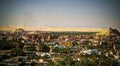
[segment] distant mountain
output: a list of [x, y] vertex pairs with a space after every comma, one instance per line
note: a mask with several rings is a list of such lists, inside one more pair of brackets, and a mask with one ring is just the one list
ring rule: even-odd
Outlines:
[[0, 26], [0, 30], [9, 30], [13, 31], [17, 29], [21, 28], [28, 31], [72, 31], [85, 32], [100, 32], [105, 30], [105, 28], [71, 28], [57, 27], [47, 27], [43, 26], [37, 27], [23, 26]]

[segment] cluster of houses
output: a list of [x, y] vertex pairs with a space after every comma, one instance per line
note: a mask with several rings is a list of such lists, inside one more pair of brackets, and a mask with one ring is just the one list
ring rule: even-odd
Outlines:
[[[71, 49], [66, 51], [74, 51], [67, 54], [65, 55], [71, 55], [71, 56], [74, 60], [76, 59], [78, 62], [80, 59], [81, 58], [76, 58], [76, 56], [81, 54], [83, 55], [88, 54], [92, 54], [94, 53], [100, 55], [105, 55], [107, 57], [113, 56], [112, 59], [115, 59], [120, 60], [120, 32], [115, 29], [109, 28], [109, 35], [104, 35], [100, 34], [100, 33], [96, 35], [97, 34], [85, 35], [61, 35], [58, 37], [57, 37], [53, 35], [49, 34], [49, 32], [33, 31], [25, 31], [22, 29], [18, 29], [14, 32], [8, 31], [0, 31], [0, 40], [4, 39], [2, 38], [7, 38], [9, 40], [13, 40], [13, 39], [21, 41], [23, 44], [24, 42], [24, 46], [23, 50], [25, 54], [25, 56], [19, 56], [3, 60], [2, 62], [5, 63], [11, 61], [13, 65], [16, 65], [17, 62], [19, 64], [18, 60], [19, 58], [24, 59], [24, 61], [27, 65], [31, 66], [31, 64], [32, 62], [45, 65], [49, 63], [50, 62], [56, 62], [58, 60], [62, 59], [61, 56], [65, 54], [64, 53], [58, 52], [57, 53], [52, 50], [57, 47], [58, 47], [58, 49], [70, 48]], [[47, 45], [50, 49], [50, 51], [48, 52], [40, 52], [39, 49], [39, 45], [40, 47], [42, 43], [43, 44]], [[32, 46], [30, 45], [35, 46], [35, 50], [31, 51], [27, 50], [28, 46]], [[38, 58], [39, 59], [32, 58], [28, 58], [28, 56], [37, 56]], [[14, 44], [14, 42], [10, 43], [13, 44]], [[2, 64], [1, 62], [0, 64]]]

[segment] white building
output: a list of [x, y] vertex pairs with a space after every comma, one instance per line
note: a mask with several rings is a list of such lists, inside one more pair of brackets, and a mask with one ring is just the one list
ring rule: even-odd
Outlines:
[[92, 53], [98, 54], [98, 50], [96, 49], [90, 49], [88, 50], [83, 50], [79, 53], [86, 54], [94, 54]]

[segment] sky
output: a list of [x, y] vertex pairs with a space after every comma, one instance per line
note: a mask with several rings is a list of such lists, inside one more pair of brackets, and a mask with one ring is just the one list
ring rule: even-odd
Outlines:
[[0, 0], [0, 26], [42, 26], [55, 27], [59, 27], [76, 28], [107, 28], [109, 27], [120, 28], [119, 23], [120, 25], [120, 0]]

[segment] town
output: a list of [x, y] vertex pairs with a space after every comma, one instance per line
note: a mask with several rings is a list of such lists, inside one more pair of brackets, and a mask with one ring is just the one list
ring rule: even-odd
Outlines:
[[20, 28], [13, 31], [0, 31], [0, 66], [120, 66], [120, 33], [117, 29], [109, 28], [106, 30], [102, 32], [61, 32], [43, 31], [27, 31], [21, 28]]

